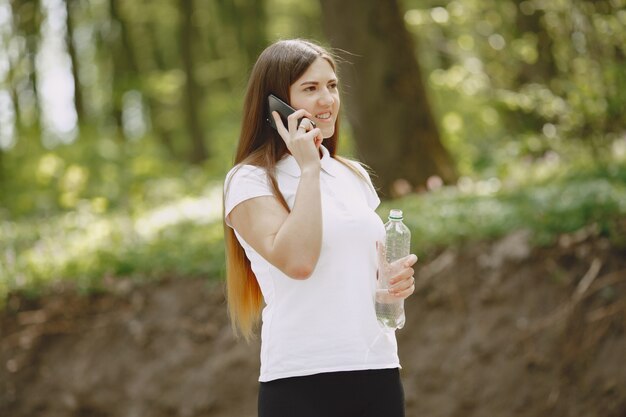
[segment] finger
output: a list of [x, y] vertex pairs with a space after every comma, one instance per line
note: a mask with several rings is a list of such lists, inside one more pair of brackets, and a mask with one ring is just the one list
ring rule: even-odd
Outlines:
[[410, 254], [407, 256], [399, 259], [394, 262], [394, 264], [398, 265], [402, 265], [404, 267], [410, 267], [416, 263], [418, 259], [418, 257], [414, 254]]
[[321, 130], [318, 128], [316, 128], [306, 133], [304, 136], [308, 138], [315, 139], [320, 133], [321, 135]]
[[[319, 130], [319, 134], [315, 137], [316, 145], [320, 145], [323, 142], [324, 138], [323, 133], [322, 135], [321, 129], [317, 129]], [[315, 126], [317, 125], [313, 124], [314, 127], [317, 127]]]
[[397, 295], [408, 290], [415, 287], [415, 281], [414, 277], [410, 277], [409, 279], [404, 280], [389, 288], [389, 293], [393, 295]]
[[418, 260], [418, 258], [415, 254], [411, 254], [407, 257], [406, 258], [405, 265], [406, 267], [410, 267], [415, 264]]
[[314, 122], [310, 116], [306, 116], [300, 121], [300, 125], [302, 125], [304, 123], [307, 130], [308, 131], [313, 129], [317, 127], [316, 123]]
[[303, 129], [307, 132], [312, 130], [315, 127], [312, 121], [305, 117], [300, 121], [300, 124], [298, 125], [298, 129]]
[[293, 113], [288, 116], [288, 126], [289, 132], [294, 135], [298, 127], [298, 122], [297, 124], [298, 119], [299, 119], [305, 116], [306, 112], [304, 109], [299, 109], [301, 110], [297, 110]]
[[415, 287], [413, 284], [412, 286], [405, 290], [397, 293], [391, 294], [389, 294], [396, 298], [406, 299], [407, 298], [415, 292]]
[[316, 126], [314, 122], [313, 121], [313, 115], [304, 109], [298, 109], [301, 110], [304, 112], [304, 117], [306, 117], [312, 123], [314, 127]]
[[390, 287], [390, 293], [394, 293], [396, 294], [409, 289], [413, 286], [414, 286], [415, 281], [413, 277], [411, 277], [408, 279], [402, 280], [395, 284]]
[[415, 272], [413, 268], [408, 268], [401, 271], [396, 275], [392, 278], [390, 280], [390, 285], [393, 285], [399, 282], [403, 281], [408, 280], [413, 276]]
[[289, 133], [284, 125], [282, 120], [278, 113], [275, 111], [272, 112], [272, 117], [273, 117], [278, 131], [281, 137], [282, 137], [284, 141], [286, 136], [287, 138]]

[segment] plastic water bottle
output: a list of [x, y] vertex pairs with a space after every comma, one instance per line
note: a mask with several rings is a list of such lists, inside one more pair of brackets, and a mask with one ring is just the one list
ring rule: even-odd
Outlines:
[[379, 275], [375, 309], [379, 323], [383, 326], [390, 329], [401, 329], [405, 323], [404, 300], [390, 295], [388, 291], [389, 285], [389, 279], [393, 277], [403, 267], [400, 265], [393, 265], [393, 262], [410, 254], [410, 246], [411, 236], [410, 231], [402, 221], [403, 217], [402, 211], [397, 209], [391, 209], [389, 216], [389, 220], [385, 225], [386, 234], [385, 245], [385, 260], [382, 265], [379, 265]]

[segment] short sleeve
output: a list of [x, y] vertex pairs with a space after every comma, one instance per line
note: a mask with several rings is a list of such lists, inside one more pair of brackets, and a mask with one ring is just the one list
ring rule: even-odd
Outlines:
[[263, 196], [271, 196], [273, 195], [266, 171], [262, 168], [250, 165], [237, 165], [227, 173], [224, 185], [224, 210], [225, 221], [228, 226], [233, 228], [229, 220], [229, 215], [233, 208], [242, 202], [252, 198]]
[[372, 182], [368, 172], [365, 170], [361, 164], [355, 161], [351, 161], [356, 168], [363, 176], [367, 182], [367, 186], [363, 186], [368, 205], [373, 209], [376, 209], [380, 203], [380, 199]]

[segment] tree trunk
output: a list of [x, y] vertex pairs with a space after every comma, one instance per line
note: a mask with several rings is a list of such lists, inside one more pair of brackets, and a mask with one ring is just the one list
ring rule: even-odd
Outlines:
[[83, 101], [82, 90], [79, 77], [79, 62], [74, 42], [74, 27], [72, 19], [73, 14], [73, 10], [76, 5], [74, 0], [65, 0], [66, 20], [66, 45], [71, 62], [74, 90], [74, 102], [77, 115], [78, 124], [79, 128], [85, 121], [84, 119], [85, 115]]
[[349, 118], [361, 158], [370, 165], [378, 176], [375, 181], [385, 196], [402, 194], [406, 190], [423, 186], [429, 177], [438, 176], [448, 183], [454, 182], [457, 177], [452, 159], [442, 144], [429, 104], [426, 91], [416, 57], [414, 44], [405, 26], [397, 1], [393, 0], [382, 2], [375, 0], [320, 0], [325, 32], [333, 47], [348, 51], [351, 64], [341, 65], [340, 77]]
[[[26, 120], [21, 119], [20, 121], [32, 128], [35, 135], [39, 135], [41, 131], [41, 102], [38, 87], [38, 82], [36, 62], [36, 58], [39, 49], [40, 35], [40, 29], [42, 21], [41, 5], [39, 0], [28, 1], [24, 0], [15, 0], [10, 2], [13, 19], [13, 26], [17, 36], [22, 36], [25, 40], [25, 49], [23, 57], [17, 60], [26, 59], [27, 65], [26, 75], [28, 88], [32, 91], [34, 101], [32, 109], [22, 109], [24, 114], [32, 114], [32, 119]], [[20, 66], [19, 61], [15, 67]]]
[[[119, 95], [120, 101], [124, 92], [130, 88], [140, 88], [142, 95], [142, 100], [149, 115], [152, 133], [164, 146], [172, 157], [176, 158], [176, 151], [172, 137], [172, 129], [160, 114], [162, 109], [149, 85], [143, 83], [141, 75], [152, 72], [156, 67], [161, 71], [167, 71], [166, 59], [162, 47], [158, 41], [157, 31], [162, 29], [158, 27], [158, 22], [152, 19], [145, 22], [145, 28], [144, 37], [138, 40], [136, 36], [131, 36], [138, 31], [132, 32], [123, 16], [121, 15], [116, 3], [111, 0], [112, 19], [118, 22], [119, 28], [119, 40], [116, 44], [117, 50], [117, 56], [121, 58], [121, 63], [114, 63], [120, 87], [123, 91]], [[115, 111], [116, 120], [120, 117], [121, 124], [121, 111]], [[137, 49], [138, 44], [143, 49]], [[143, 54], [144, 59], [140, 59]]]
[[137, 66], [133, 52], [126, 22], [120, 14], [118, 6], [118, 0], [109, 0], [111, 24], [115, 27], [113, 31], [114, 35], [110, 41], [112, 58], [112, 106], [111, 111], [115, 121], [118, 139], [125, 139], [123, 127], [123, 96], [125, 92], [136, 86], [132, 83], [137, 73]]
[[239, 14], [240, 20], [233, 21], [233, 25], [238, 33], [239, 43], [243, 49], [244, 55], [246, 59], [246, 68], [251, 68], [258, 56], [267, 45], [268, 43], [266, 31], [268, 23], [265, 8], [266, 1], [256, 0], [258, 1], [245, 2], [239, 6], [237, 12]]
[[193, 46], [193, 0], [180, 0], [181, 15], [180, 30], [180, 40], [181, 56], [183, 63], [183, 68], [186, 78], [183, 110], [185, 113], [187, 128], [191, 141], [191, 148], [189, 156], [190, 163], [199, 163], [207, 159], [208, 154], [204, 139], [203, 131], [199, 121], [198, 113], [199, 103], [198, 97], [199, 91], [199, 86], [194, 76]]
[[8, 57], [7, 61], [8, 63], [8, 70], [7, 79], [9, 87], [9, 91], [14, 112], [14, 132], [16, 141], [20, 136], [23, 130], [22, 119], [22, 114], [17, 87], [16, 64], [12, 58], [13, 57]]
[[[178, 154], [174, 145], [172, 127], [165, 123], [160, 114], [164, 111], [163, 106], [158, 100], [153, 97], [154, 91], [147, 91], [145, 98], [150, 116], [154, 135], [156, 136], [173, 159], [178, 159]], [[158, 28], [154, 22], [148, 22], [147, 33], [153, 45], [152, 51], [152, 58], [155, 66], [161, 72], [165, 72], [167, 69], [166, 61], [157, 34]]]
[[5, 179], [6, 177], [4, 171], [4, 152], [2, 148], [0, 148], [0, 197], [2, 197], [6, 195], [6, 193], [4, 189]]
[[541, 83], [548, 85], [558, 72], [552, 51], [554, 44], [553, 40], [542, 23], [545, 18], [545, 12], [542, 10], [536, 10], [530, 15], [523, 14], [521, 5], [524, 0], [514, 0], [517, 10], [515, 22], [520, 35], [522, 35], [527, 32], [537, 35], [537, 46], [538, 58], [536, 62], [532, 64], [523, 64], [520, 69], [517, 81], [521, 85], [534, 82]]

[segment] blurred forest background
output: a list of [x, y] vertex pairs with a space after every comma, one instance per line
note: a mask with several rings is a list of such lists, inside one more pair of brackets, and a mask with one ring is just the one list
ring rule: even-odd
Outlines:
[[104, 276], [152, 276], [165, 274], [223, 276], [221, 185], [236, 146], [246, 77], [259, 52], [272, 40], [295, 37], [312, 38], [339, 50], [344, 106], [341, 152], [373, 166], [382, 195], [402, 199], [382, 204], [381, 217], [391, 204], [406, 208], [418, 252], [466, 239], [496, 236], [521, 227], [533, 230], [539, 242], [549, 243], [556, 232], [573, 231], [596, 221], [602, 233], [615, 236], [612, 222], [626, 215], [626, 131], [623, 124], [626, 95], [626, 0], [575, 1], [513, 0], [310, 1], [272, 0], [245, 1], [139, 0], [0, 0], [0, 295], [16, 288], [35, 292], [41, 283], [62, 278], [75, 279], [82, 288], [97, 288]]
[[340, 153], [371, 165], [383, 202], [377, 212], [384, 220], [390, 208], [402, 208], [420, 261], [416, 269], [416, 293], [406, 301], [407, 327], [397, 333], [408, 416], [625, 417], [626, 409], [626, 151], [626, 0], [0, 0], [0, 415], [15, 416], [135, 416], [238, 417], [254, 415], [259, 364], [258, 345], [235, 340], [228, 321], [223, 291], [224, 263], [221, 183], [233, 160], [248, 73], [261, 50], [276, 39], [311, 38], [337, 51], [342, 105]]

